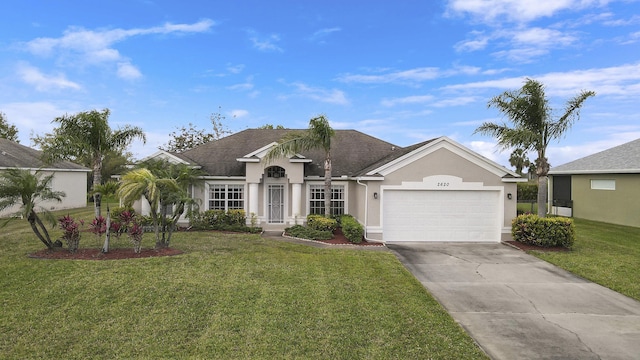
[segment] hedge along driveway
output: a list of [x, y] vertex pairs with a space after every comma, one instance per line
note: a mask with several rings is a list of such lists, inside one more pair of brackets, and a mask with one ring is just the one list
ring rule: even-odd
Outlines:
[[[13, 227], [10, 236], [2, 236], [0, 243], [0, 305], [4, 314], [0, 317], [0, 358], [224, 358], [303, 358], [307, 359], [404, 358], [476, 359], [486, 357], [445, 311], [390, 253], [352, 251], [340, 249], [320, 249], [264, 239], [256, 235], [232, 235], [209, 232], [176, 233], [173, 245], [185, 251], [183, 255], [173, 257], [111, 261], [62, 261], [29, 259], [26, 253], [41, 249], [25, 225], [24, 229]], [[80, 246], [95, 245], [95, 239], [83, 239]], [[152, 246], [151, 236], [147, 235], [144, 246]], [[114, 246], [130, 246], [120, 239]]]

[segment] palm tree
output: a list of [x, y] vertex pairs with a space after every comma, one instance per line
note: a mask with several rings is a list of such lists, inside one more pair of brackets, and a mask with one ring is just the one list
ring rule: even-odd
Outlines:
[[[185, 164], [174, 164], [161, 160], [152, 160], [139, 165], [151, 171], [151, 173], [161, 179], [174, 179], [179, 189], [179, 191], [172, 187], [162, 187], [159, 202], [160, 213], [159, 217], [162, 236], [159, 243], [168, 248], [173, 231], [181, 217], [186, 211], [188, 218], [194, 211], [198, 211], [199, 203], [189, 195], [189, 187], [197, 184], [203, 172]], [[169, 208], [172, 208], [172, 212], [171, 217], [168, 216]]]
[[538, 177], [538, 216], [546, 216], [547, 202], [547, 176], [550, 167], [546, 155], [546, 149], [551, 141], [561, 138], [579, 117], [582, 104], [586, 99], [595, 95], [594, 91], [582, 91], [576, 96], [567, 101], [563, 115], [555, 120], [552, 117], [552, 110], [546, 97], [543, 84], [528, 78], [520, 89], [513, 91], [507, 91], [491, 99], [488, 103], [489, 108], [494, 107], [513, 123], [513, 128], [503, 124], [485, 122], [473, 132], [494, 136], [498, 141], [498, 146], [503, 149], [520, 148], [524, 151], [536, 151], [538, 157], [536, 161], [536, 173]]
[[511, 165], [516, 169], [516, 173], [521, 175], [524, 168], [530, 166], [530, 162], [527, 157], [526, 153], [523, 149], [519, 148], [513, 151], [510, 156], [509, 161]]
[[[128, 125], [113, 131], [108, 123], [110, 109], [105, 109], [101, 111], [93, 110], [72, 115], [65, 115], [52, 120], [60, 126], [55, 129], [53, 134], [47, 134], [46, 138], [34, 139], [41, 147], [47, 161], [54, 161], [62, 159], [89, 163], [93, 171], [93, 189], [102, 184], [102, 169], [105, 156], [113, 150], [121, 152], [137, 138], [146, 143], [146, 136], [141, 128]], [[94, 192], [95, 215], [100, 217], [100, 199], [102, 195], [98, 192]]]
[[323, 114], [310, 120], [308, 129], [304, 131], [294, 132], [289, 132], [268, 152], [264, 158], [267, 164], [275, 159], [294, 155], [299, 152], [320, 148], [325, 151], [324, 168], [324, 216], [330, 217], [332, 165], [331, 156], [331, 138], [335, 135], [335, 131], [330, 127], [329, 122]]
[[[156, 163], [150, 165], [151, 170], [146, 168], [133, 170], [122, 177], [121, 183], [118, 194], [126, 206], [130, 206], [134, 201], [138, 200], [143, 196], [147, 199], [150, 205], [150, 215], [153, 223], [156, 240], [156, 248], [169, 247], [171, 236], [178, 220], [185, 210], [198, 205], [188, 194], [188, 186], [194, 183], [197, 176], [195, 170], [191, 169], [186, 166], [168, 164], [163, 168]], [[172, 216], [168, 217], [168, 207], [175, 207]]]
[[[60, 202], [65, 195], [64, 192], [51, 190], [51, 184], [54, 174], [43, 176], [40, 170], [33, 172], [30, 170], [15, 168], [0, 171], [0, 210], [8, 208], [16, 204], [20, 204], [20, 210], [15, 214], [27, 219], [33, 231], [39, 239], [43, 243], [51, 250], [54, 246], [48, 232], [44, 224], [36, 212], [37, 204], [42, 201], [53, 200]], [[55, 218], [47, 209], [40, 208], [45, 217], [53, 226], [56, 222]]]

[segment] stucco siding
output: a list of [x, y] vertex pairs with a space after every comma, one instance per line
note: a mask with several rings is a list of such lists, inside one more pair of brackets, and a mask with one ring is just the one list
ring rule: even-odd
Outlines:
[[[595, 175], [572, 175], [572, 183], [573, 217], [616, 224], [640, 227], [640, 174], [599, 174]], [[591, 188], [591, 180], [615, 180], [615, 190], [595, 190]]]
[[[51, 211], [85, 207], [87, 204], [87, 172], [61, 171], [56, 171], [51, 186], [54, 191], [61, 191], [66, 193], [61, 202], [53, 201], [42, 202], [36, 205]], [[6, 217], [11, 215], [19, 210], [20, 205], [16, 205], [0, 212], [0, 217]], [[43, 172], [43, 177], [52, 173]]]
[[[512, 219], [516, 216], [516, 183], [504, 183], [501, 177], [474, 163], [446, 149], [439, 149], [385, 176], [385, 180], [381, 182], [369, 181], [369, 193], [377, 192], [381, 195], [380, 186], [399, 185], [407, 181], [420, 182], [424, 177], [440, 175], [449, 175], [459, 177], [465, 182], [481, 182], [485, 186], [495, 186], [504, 187], [504, 212], [503, 227], [510, 227]], [[379, 200], [369, 200], [369, 217], [368, 222], [370, 226], [381, 226], [381, 208]], [[512, 199], [506, 199], [508, 193], [512, 193]]]

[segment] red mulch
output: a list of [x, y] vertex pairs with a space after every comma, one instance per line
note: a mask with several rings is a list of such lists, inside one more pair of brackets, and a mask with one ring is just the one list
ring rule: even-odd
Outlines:
[[154, 249], [142, 249], [140, 253], [136, 254], [132, 248], [122, 248], [112, 249], [107, 253], [101, 253], [100, 249], [93, 248], [79, 249], [74, 253], [70, 253], [67, 249], [61, 248], [56, 248], [52, 250], [46, 249], [29, 255], [29, 257], [41, 259], [58, 259], [81, 260], [115, 260], [137, 258], [157, 257], [178, 255], [183, 253], [182, 251], [174, 248]]
[[535, 250], [535, 251], [550, 252], [564, 252], [571, 251], [570, 249], [563, 247], [559, 246], [551, 247], [544, 247], [527, 244], [515, 241], [507, 241], [507, 243], [524, 251]]

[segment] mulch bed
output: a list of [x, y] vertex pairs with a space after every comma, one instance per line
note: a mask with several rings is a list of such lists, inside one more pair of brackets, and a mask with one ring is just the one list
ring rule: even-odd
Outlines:
[[544, 247], [527, 244], [515, 241], [509, 241], [505, 242], [512, 246], [524, 251], [529, 251], [531, 250], [545, 252], [566, 252], [571, 251], [570, 249], [563, 247], [559, 246], [551, 247]]
[[365, 246], [384, 246], [383, 244], [375, 242], [369, 242], [364, 239], [359, 243], [357, 244], [350, 242], [345, 236], [340, 228], [334, 230], [333, 235], [334, 235], [333, 239], [325, 240], [317, 240], [317, 241], [333, 245], [344, 245]]
[[140, 253], [136, 254], [131, 248], [120, 248], [112, 249], [107, 253], [102, 253], [100, 249], [93, 248], [79, 249], [74, 253], [70, 253], [67, 249], [61, 248], [56, 248], [52, 250], [46, 249], [28, 255], [32, 258], [43, 259], [56, 259], [79, 260], [115, 260], [137, 258], [143, 258], [169, 256], [178, 255], [183, 253], [183, 251], [174, 248], [154, 249], [142, 249]]

